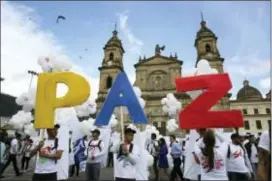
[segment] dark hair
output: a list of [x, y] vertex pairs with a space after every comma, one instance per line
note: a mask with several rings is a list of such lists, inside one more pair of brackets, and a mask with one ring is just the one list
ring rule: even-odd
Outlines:
[[157, 137], [155, 133], [152, 133], [151, 135], [151, 139], [156, 139], [156, 137]]
[[61, 128], [60, 127], [60, 125], [59, 124], [55, 124], [54, 128], [57, 129]]
[[208, 163], [209, 169], [207, 172], [210, 172], [214, 167], [214, 154], [215, 140], [215, 136], [213, 131], [209, 130], [210, 131], [206, 131], [203, 136], [203, 141], [205, 145], [203, 149], [202, 150], [202, 154], [208, 159]]
[[166, 142], [164, 138], [160, 138], [159, 140], [160, 146], [166, 145]]
[[171, 137], [175, 140], [176, 138], [176, 136], [172, 134], [168, 136]]
[[231, 140], [238, 138], [239, 138], [239, 134], [235, 133], [234, 132], [231, 136]]

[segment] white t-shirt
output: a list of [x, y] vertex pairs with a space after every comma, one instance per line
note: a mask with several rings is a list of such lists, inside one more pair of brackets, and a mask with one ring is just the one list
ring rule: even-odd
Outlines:
[[18, 153], [18, 149], [19, 145], [18, 144], [18, 140], [15, 138], [13, 138], [11, 142], [10, 153], [11, 154], [17, 154]]
[[258, 147], [262, 148], [268, 151], [270, 151], [269, 137], [269, 133], [270, 132], [266, 131], [262, 133], [260, 138]]
[[29, 145], [25, 145], [25, 147], [23, 151], [24, 151], [24, 156], [26, 157], [30, 157], [31, 152], [34, 148], [35, 147], [31, 144], [27, 144]]
[[248, 169], [245, 163], [245, 155], [246, 157], [244, 150], [239, 145], [235, 145], [232, 143], [230, 143], [230, 157], [231, 158], [227, 159], [227, 170], [228, 172], [243, 173], [248, 173]]
[[220, 147], [214, 148], [214, 167], [213, 169], [209, 171], [209, 169], [207, 157], [204, 156], [201, 150], [201, 147], [197, 147], [195, 148], [195, 152], [200, 161], [201, 169], [201, 180], [228, 180], [226, 169], [226, 159], [228, 147], [228, 143], [225, 143], [225, 142], [221, 144]]
[[158, 146], [158, 142], [155, 140], [154, 140], [150, 141], [150, 142], [147, 146], [147, 151], [153, 156], [157, 156], [156, 146], [157, 147]]
[[251, 150], [251, 155], [250, 162], [253, 163], [258, 163], [258, 154], [256, 146], [253, 144], [252, 143]]
[[[104, 143], [102, 140], [97, 140], [91, 140], [87, 146], [88, 152], [88, 157], [87, 162], [90, 163], [98, 163], [102, 162], [103, 155], [105, 154]], [[99, 142], [100, 141], [100, 150], [98, 146]], [[92, 160], [92, 156], [96, 157], [94, 158], [96, 159]]]
[[[58, 171], [57, 166], [57, 164], [55, 160], [47, 158], [41, 157], [40, 158], [39, 156], [39, 154], [36, 162], [35, 173], [41, 173], [39, 174], [46, 173], [55, 173]], [[44, 141], [44, 144], [42, 148], [41, 147], [41, 152], [43, 152], [51, 155], [55, 154], [57, 150], [60, 151], [66, 150], [62, 146], [59, 141], [58, 144], [58, 149], [54, 148], [55, 144], [55, 140], [48, 140], [48, 139]]]
[[[116, 161], [114, 164], [115, 168], [114, 169], [115, 174], [114, 172], [115, 177], [122, 178], [132, 179], [136, 179], [137, 172], [136, 167], [137, 162], [140, 158], [140, 154], [139, 149], [137, 146], [138, 145], [133, 144], [133, 148], [131, 153], [130, 153], [128, 157], [121, 156], [119, 159], [118, 157]], [[115, 146], [113, 150], [114, 153], [117, 153], [117, 158], [119, 153], [120, 144], [119, 144]], [[128, 150], [130, 146], [131, 145], [127, 145]]]

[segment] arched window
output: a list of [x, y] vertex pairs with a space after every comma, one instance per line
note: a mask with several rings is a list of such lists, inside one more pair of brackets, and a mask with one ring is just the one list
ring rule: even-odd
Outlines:
[[109, 57], [109, 61], [110, 59], [111, 61], [114, 60], [114, 54], [112, 53], [110, 53]]
[[211, 51], [211, 48], [209, 44], [206, 44], [205, 48], [207, 53]]
[[106, 87], [107, 89], [111, 88], [112, 84], [112, 79], [109, 75], [106, 80]]

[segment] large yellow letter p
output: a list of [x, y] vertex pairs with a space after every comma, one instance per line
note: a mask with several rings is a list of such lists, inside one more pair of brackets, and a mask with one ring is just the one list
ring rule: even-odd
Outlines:
[[[55, 111], [56, 108], [66, 107], [70, 107], [78, 105], [84, 103], [88, 98], [90, 94], [90, 87], [89, 83], [85, 79], [85, 78], [77, 74], [70, 72], [58, 72], [56, 73], [47, 73], [39, 74], [36, 98], [35, 115], [34, 127], [37, 129], [52, 128], [54, 127]], [[64, 83], [68, 88], [67, 94], [63, 97], [57, 99], [57, 83]]]

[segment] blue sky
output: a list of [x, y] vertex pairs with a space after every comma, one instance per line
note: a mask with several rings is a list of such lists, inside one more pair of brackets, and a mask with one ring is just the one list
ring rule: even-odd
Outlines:
[[[270, 83], [270, 2], [203, 2], [199, 1], [189, 2], [135, 2], [131, 1], [123, 2], [79, 2], [75, 1], [59, 2], [42, 2], [20, 1], [22, 2], [15, 2], [26, 6], [32, 9], [39, 18], [38, 23], [41, 29], [46, 32], [51, 32], [54, 36], [56, 41], [63, 47], [68, 55], [75, 64], [84, 67], [84, 71], [92, 77], [99, 78], [99, 72], [97, 68], [101, 65], [103, 57], [103, 47], [107, 41], [112, 35], [112, 31], [114, 27], [114, 22], [117, 22], [120, 40], [121, 38], [126, 53], [124, 57], [124, 65], [127, 72], [131, 77], [136, 76], [129, 72], [134, 72], [134, 64], [138, 61], [139, 55], [153, 56], [154, 50], [156, 44], [167, 45], [163, 55], [170, 55], [170, 52], [177, 52], [179, 59], [184, 60], [183, 71], [188, 70], [194, 66], [196, 58], [196, 51], [194, 45], [195, 36], [200, 27], [200, 23], [201, 19], [200, 12], [203, 12], [207, 25], [218, 37], [218, 46], [221, 56], [225, 58], [224, 69], [230, 73], [234, 86], [232, 93], [236, 94], [237, 90], [242, 86], [242, 82], [245, 77], [250, 80], [251, 85], [255, 86], [261, 90], [263, 94], [269, 91]], [[56, 25], [56, 17], [63, 14], [67, 19]], [[84, 52], [87, 47], [90, 51]], [[79, 59], [81, 55], [83, 59]]]

